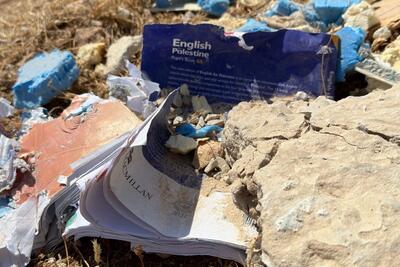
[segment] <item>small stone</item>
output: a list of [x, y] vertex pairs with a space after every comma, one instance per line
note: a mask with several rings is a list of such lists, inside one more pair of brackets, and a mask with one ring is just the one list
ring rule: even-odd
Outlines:
[[212, 141], [208, 142], [199, 142], [199, 145], [196, 150], [194, 156], [192, 165], [197, 169], [202, 169], [206, 167], [213, 158], [218, 157], [216, 156], [222, 157], [224, 153], [223, 148], [221, 143], [216, 141]]
[[173, 100], [173, 104], [174, 106], [179, 108], [182, 107], [183, 103], [182, 97], [181, 95], [177, 93], [177, 95], [176, 93]]
[[192, 98], [189, 94], [189, 96], [184, 95], [186, 96], [182, 96], [183, 105], [187, 107], [190, 107], [192, 103]]
[[223, 121], [225, 120], [220, 119], [216, 119], [214, 120], [209, 120], [207, 123], [207, 125], [214, 125], [222, 127], [224, 127], [225, 122]]
[[97, 64], [94, 71], [95, 73], [96, 74], [100, 76], [104, 76], [106, 71], [106, 66], [103, 64], [98, 64], [98, 66]]
[[221, 119], [221, 116], [223, 115], [219, 114], [208, 114], [205, 119], [206, 123], [207, 122], [211, 120], [214, 120]]
[[223, 173], [227, 173], [230, 169], [229, 165], [228, 165], [224, 159], [218, 156], [211, 160], [205, 169], [204, 172], [208, 174], [209, 173], [213, 171], [218, 170]]
[[85, 68], [91, 67], [96, 65], [100, 63], [102, 61], [106, 51], [105, 48], [106, 48], [105, 43], [91, 43], [80, 47], [78, 51], [77, 57], [77, 61], [79, 65]]
[[392, 34], [389, 28], [385, 26], [383, 26], [376, 30], [373, 35], [373, 38], [376, 39], [380, 38], [386, 40], [390, 38]]
[[184, 155], [197, 148], [197, 142], [192, 138], [186, 137], [182, 135], [172, 135], [167, 141], [165, 145], [171, 151], [175, 153], [183, 154]]
[[297, 100], [301, 100], [305, 101], [309, 100], [309, 98], [308, 94], [302, 91], [298, 91], [295, 95], [294, 99]]
[[173, 121], [173, 126], [179, 125], [179, 124], [183, 123], [184, 120], [182, 116], [177, 116]]
[[208, 103], [206, 98], [203, 96], [193, 96], [192, 99], [192, 103], [193, 109], [195, 112], [199, 112], [205, 115], [213, 112], [211, 107]]
[[187, 84], [182, 84], [179, 90], [179, 91], [182, 97], [183, 96], [190, 96], [190, 92]]
[[142, 43], [142, 38], [141, 34], [136, 36], [124, 36], [119, 39], [112, 44], [109, 48], [107, 52], [107, 60], [106, 67], [107, 67], [106, 71], [107, 75], [109, 73], [116, 74], [121, 71], [124, 67], [124, 60], [128, 59], [139, 51], [141, 47]]
[[199, 117], [198, 124], [197, 122], [196, 129], [199, 129], [205, 126], [205, 122], [203, 117], [201, 117], [203, 116]]

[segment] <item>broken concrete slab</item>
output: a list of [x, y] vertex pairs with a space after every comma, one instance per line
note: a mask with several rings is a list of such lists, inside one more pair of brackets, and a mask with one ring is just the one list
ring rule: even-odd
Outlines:
[[[277, 99], [271, 105], [265, 102], [241, 103], [230, 111], [224, 132], [224, 146], [233, 163], [230, 175], [237, 177], [230, 180], [235, 203], [250, 216], [256, 216], [262, 239], [261, 245], [262, 261], [269, 266], [395, 266], [400, 259], [397, 253], [392, 250], [399, 242], [398, 232], [400, 228], [398, 207], [400, 191], [398, 176], [400, 172], [400, 149], [398, 140], [398, 102], [400, 98], [400, 86], [383, 91], [375, 91], [363, 97], [350, 97], [336, 102], [320, 97], [309, 102], [281, 100]], [[267, 161], [259, 167], [255, 166], [245, 173], [246, 164], [253, 161], [258, 152], [267, 156]], [[263, 110], [263, 116], [253, 116], [255, 110]], [[267, 134], [269, 129], [273, 129], [276, 135]], [[278, 121], [274, 118], [287, 118]]]

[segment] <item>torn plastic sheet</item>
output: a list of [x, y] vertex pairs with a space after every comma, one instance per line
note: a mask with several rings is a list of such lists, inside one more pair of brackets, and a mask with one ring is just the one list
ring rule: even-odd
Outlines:
[[0, 98], [0, 118], [12, 116], [14, 114], [15, 110], [15, 109], [8, 100], [4, 98]]
[[[281, 30], [274, 32], [258, 32], [246, 33], [238, 37], [231, 33], [225, 33], [222, 27], [206, 24], [195, 25], [183, 24], [166, 25], [158, 24], [144, 26], [144, 39], [141, 70], [153, 81], [159, 83], [161, 88], [176, 88], [186, 83], [194, 94], [206, 96], [210, 103], [221, 102], [236, 103], [256, 98], [254, 96], [264, 99], [277, 95], [287, 95], [302, 91], [314, 96], [325, 95], [332, 97], [334, 93], [334, 87], [339, 40], [336, 36], [323, 33], [308, 33], [295, 30]], [[249, 86], [252, 82], [258, 86]]]
[[7, 213], [4, 217], [0, 219], [0, 267], [16, 267], [25, 266], [29, 262], [33, 244], [36, 228], [37, 230], [38, 221], [48, 200], [45, 195], [41, 194], [36, 198], [31, 198], [14, 210]]
[[14, 165], [14, 160], [16, 156], [17, 141], [8, 138], [0, 133], [0, 193], [4, 192], [3, 191], [11, 189], [14, 183], [16, 176], [15, 172], [17, 167]]
[[199, 129], [196, 129], [193, 125], [189, 123], [185, 123], [176, 127], [176, 133], [181, 135], [190, 137], [195, 138], [202, 138], [207, 136], [213, 132], [218, 133], [222, 131], [223, 129], [222, 127], [215, 125], [207, 125]]
[[145, 78], [137, 67], [128, 61], [126, 61], [126, 68], [128, 69], [129, 75], [128, 77], [120, 77], [112, 75], [108, 75], [107, 82], [110, 91], [110, 95], [126, 103], [127, 107], [133, 111], [141, 115], [146, 119], [156, 108], [154, 101], [156, 100], [160, 91], [159, 84], [153, 82]]

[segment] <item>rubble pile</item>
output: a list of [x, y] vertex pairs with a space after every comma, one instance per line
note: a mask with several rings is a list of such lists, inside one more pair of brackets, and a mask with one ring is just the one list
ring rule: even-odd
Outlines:
[[[32, 44], [24, 54], [11, 53], [15, 58], [0, 66], [0, 266], [26, 266], [33, 255], [58, 248], [70, 237], [77, 239], [88, 236], [127, 241], [142, 261], [143, 252], [188, 255], [209, 255], [251, 266], [398, 266], [400, 261], [400, 208], [400, 126], [396, 119], [400, 116], [400, 7], [397, 0], [379, 1], [353, 0], [278, 0], [270, 1], [248, 0], [232, 1], [226, 0], [170, 1], [159, 0], [118, 6], [115, 1], [106, 1], [102, 4], [72, 0], [61, 13], [63, 17], [44, 25], [45, 32], [22, 28], [14, 44], [19, 47], [24, 30]], [[13, 45], [0, 31], [0, 44], [7, 43], [7, 49], [0, 49], [0, 60]], [[65, 39], [49, 43], [62, 31]], [[77, 20], [87, 12], [90, 23]], [[9, 31], [11, 23], [0, 21]], [[53, 257], [43, 262], [57, 261]], [[70, 13], [78, 17], [66, 17]]]

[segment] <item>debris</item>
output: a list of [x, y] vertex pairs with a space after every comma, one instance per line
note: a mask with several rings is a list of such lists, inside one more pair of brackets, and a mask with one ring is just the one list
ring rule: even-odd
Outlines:
[[194, 150], [197, 146], [197, 142], [192, 138], [181, 135], [177, 134], [179, 135], [171, 135], [170, 137], [165, 144], [165, 146], [171, 150], [173, 152], [182, 154], [186, 154]]
[[[332, 23], [339, 25], [342, 23], [342, 16], [349, 7], [354, 4], [358, 4], [361, 0], [314, 0], [313, 3], [315, 10], [319, 17], [325, 24], [326, 25], [328, 25]], [[348, 25], [351, 26], [353, 25]]]
[[375, 25], [379, 24], [379, 20], [375, 15], [373, 7], [366, 2], [362, 1], [358, 4], [352, 5], [345, 13], [343, 16], [344, 22], [344, 26], [349, 27], [358, 27], [365, 31], [368, 31], [368, 29]]
[[378, 62], [382, 60], [376, 60], [372, 58], [366, 58], [366, 59], [357, 64], [355, 70], [375, 80], [377, 80], [390, 86], [392, 86], [398, 83], [400, 83], [400, 73], [394, 70], [388, 66], [386, 66], [384, 62]]
[[106, 51], [105, 48], [106, 48], [105, 43], [92, 43], [81, 46], [78, 51], [77, 58], [78, 65], [79, 65], [85, 68], [90, 68], [102, 62], [104, 56]]
[[8, 138], [0, 133], [0, 193], [4, 192], [3, 191], [11, 189], [14, 184], [16, 177], [16, 166], [14, 165], [14, 161], [16, 154], [17, 144], [15, 140]]
[[176, 116], [175, 119], [174, 119], [172, 124], [175, 126], [180, 124], [184, 122], [184, 120], [182, 116]]
[[309, 100], [309, 95], [308, 97], [307, 93], [300, 91], [296, 93], [294, 99], [297, 100], [301, 100], [305, 101]]
[[8, 100], [4, 98], [0, 98], [0, 118], [8, 117], [13, 115], [15, 111], [14, 107], [11, 104]]
[[276, 16], [289, 16], [293, 13], [300, 10], [300, 5], [290, 0], [279, 0], [266, 12], [265, 16], [269, 17]]
[[374, 32], [373, 37], [375, 39], [382, 38], [380, 39], [388, 40], [392, 35], [392, 34], [389, 28], [385, 26], [381, 27]]
[[224, 159], [218, 156], [214, 157], [216, 158], [211, 159], [211, 160], [205, 169], [204, 172], [208, 174], [216, 170], [221, 172], [222, 173], [227, 173], [230, 169], [229, 165], [228, 165]]
[[335, 33], [341, 40], [341, 54], [340, 63], [336, 75], [336, 81], [345, 81], [345, 76], [347, 72], [353, 69], [357, 63], [361, 62], [363, 58], [358, 54], [358, 51], [365, 38], [365, 32], [360, 28], [345, 27]]
[[156, 0], [152, 9], [150, 9], [154, 12], [167, 11], [200, 11], [201, 7], [196, 3], [196, 0], [191, 1], [189, 0]]
[[72, 101], [71, 105], [65, 110], [60, 117], [47, 122], [34, 124], [28, 133], [21, 138], [21, 150], [19, 155], [24, 158], [34, 166], [33, 174], [36, 180], [35, 185], [24, 186], [21, 191], [21, 197], [44, 190], [47, 190], [50, 197], [63, 187], [57, 181], [58, 176], [70, 176], [72, 172], [71, 164], [92, 152], [116, 138], [133, 129], [142, 122], [119, 101], [101, 100], [99, 98], [89, 94], [77, 95]]
[[139, 114], [144, 118], [146, 118], [156, 109], [155, 101], [160, 91], [159, 85], [158, 84], [144, 78], [141, 72], [132, 64], [128, 61], [126, 61], [126, 67], [129, 72], [129, 77], [121, 77], [109, 75], [107, 79], [107, 83], [109, 87], [110, 92], [110, 96], [114, 97], [126, 103], [127, 107], [133, 111]]
[[207, 166], [211, 159], [212, 159], [218, 156], [221, 157], [223, 156], [223, 148], [221, 142], [213, 141], [208, 141], [204, 142], [199, 142], [199, 144], [195, 152], [192, 164], [197, 169], [203, 169]]
[[222, 115], [221, 117], [221, 114], [207, 114], [207, 116], [205, 118], [205, 122], [207, 122], [211, 120], [214, 120], [221, 119]]
[[213, 119], [215, 120], [211, 120], [207, 121], [207, 125], [215, 126], [224, 127], [224, 120], [222, 119]]
[[21, 131], [20, 129], [21, 134], [24, 134], [28, 132], [31, 127], [35, 124], [44, 122], [48, 121], [52, 119], [48, 114], [48, 112], [45, 108], [41, 107], [38, 107], [38, 108], [27, 111], [22, 112], [21, 116], [22, 124]]
[[[141, 70], [147, 74], [152, 81], [159, 83], [161, 88], [176, 88], [185, 83], [189, 86], [192, 95], [200, 95], [206, 97], [209, 103], [221, 102], [236, 103], [244, 100], [257, 99], [265, 99], [275, 95], [282, 95], [293, 94], [298, 91], [303, 91], [312, 96], [325, 95], [333, 96], [334, 90], [334, 82], [330, 77], [336, 73], [338, 41], [335, 36], [322, 33], [314, 34], [291, 30], [284, 30], [272, 32], [238, 33], [226, 33], [220, 28], [213, 25], [204, 24], [196, 25], [183, 24], [167, 25], [154, 24], [144, 26], [144, 44], [142, 54]], [[171, 51], [172, 54], [160, 54], [159, 51]], [[269, 67], [279, 61], [279, 68]], [[193, 97], [191, 102], [196, 102], [199, 98]]]
[[259, 7], [267, 2], [268, 2], [270, 1], [256, 0], [239, 0], [239, 3], [244, 6], [249, 7], [256, 8], [254, 7]]
[[196, 129], [192, 124], [188, 123], [186, 123], [179, 125], [176, 129], [176, 133], [178, 133], [182, 135], [194, 138], [203, 138], [213, 133], [218, 133], [222, 131], [222, 127], [215, 125], [207, 125], [199, 129]]
[[400, 21], [400, 7], [397, 0], [386, 0], [382, 1], [375, 1], [372, 3], [373, 9], [374, 7], [376, 17], [378, 18], [382, 26], [386, 26], [392, 28], [390, 27], [395, 26], [396, 22]]
[[275, 30], [266, 25], [266, 23], [257, 21], [257, 20], [251, 18], [247, 20], [245, 24], [235, 30], [235, 31], [240, 32], [250, 32], [263, 31], [270, 32]]
[[193, 96], [191, 99], [192, 105], [194, 112], [199, 112], [203, 115], [205, 116], [206, 115], [213, 112], [212, 108], [211, 107], [208, 103], [206, 97], [202, 96]]
[[224, 12], [225, 13], [229, 6], [230, 2], [229, 0], [197, 0], [197, 4], [202, 8], [202, 10], [209, 14], [217, 16], [221, 16]]
[[67, 51], [54, 50], [49, 53], [45, 52], [37, 54], [34, 58], [25, 63], [18, 71], [18, 79], [12, 88], [14, 96], [14, 103], [15, 107], [20, 108], [33, 109], [49, 102], [54, 97], [58, 95], [62, 92], [70, 88], [79, 75], [79, 70], [76, 64], [73, 55]]
[[385, 49], [379, 56], [380, 59], [394, 67], [392, 68], [398, 72], [400, 72], [400, 37], [386, 47]]
[[220, 18], [216, 19], [209, 20], [203, 23], [207, 23], [219, 26], [224, 28], [225, 31], [233, 31], [238, 28], [246, 22], [246, 19], [234, 16], [228, 13], [224, 13]]
[[205, 126], [206, 124], [204, 119], [203, 116], [200, 116], [200, 117], [197, 123], [195, 128], [198, 130]]
[[107, 57], [106, 67], [105, 74], [117, 74], [123, 69], [125, 61], [128, 60], [136, 54], [140, 49], [142, 45], [142, 38], [141, 34], [136, 36], [124, 36], [114, 42], [108, 49], [106, 57]]

